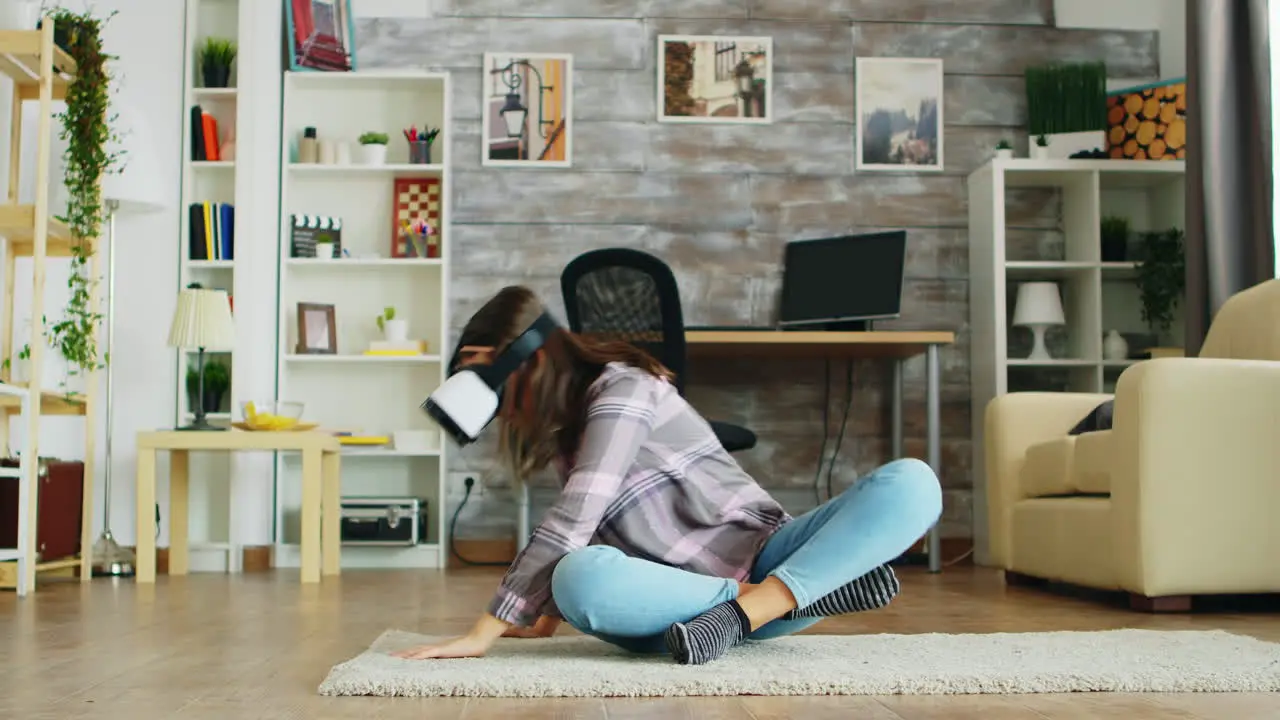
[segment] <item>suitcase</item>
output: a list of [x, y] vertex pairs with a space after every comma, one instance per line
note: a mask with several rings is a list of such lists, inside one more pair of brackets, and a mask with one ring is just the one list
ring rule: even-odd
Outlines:
[[427, 541], [427, 499], [406, 497], [343, 497], [341, 503], [340, 540], [342, 545], [387, 546], [410, 546]]
[[[76, 461], [41, 460], [39, 464], [39, 490], [36, 531], [36, 552], [38, 561], [43, 562], [71, 557], [79, 554], [82, 521], [84, 463]], [[18, 499], [19, 479], [0, 478], [0, 547], [16, 547], [18, 527]], [[0, 459], [0, 466], [14, 468], [19, 467], [17, 458]]]

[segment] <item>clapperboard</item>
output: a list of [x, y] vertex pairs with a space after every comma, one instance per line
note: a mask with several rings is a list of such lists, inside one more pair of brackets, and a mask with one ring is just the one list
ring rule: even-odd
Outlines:
[[333, 242], [335, 247], [335, 257], [341, 257], [342, 249], [342, 242], [341, 238], [342, 222], [341, 218], [317, 215], [293, 214], [291, 218], [292, 225], [291, 242], [291, 255], [296, 258], [316, 258], [316, 242]]

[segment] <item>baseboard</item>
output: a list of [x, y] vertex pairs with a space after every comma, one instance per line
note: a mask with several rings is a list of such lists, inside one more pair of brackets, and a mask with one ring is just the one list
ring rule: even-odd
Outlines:
[[469, 540], [457, 539], [454, 543], [457, 552], [457, 556], [451, 551], [447, 552], [447, 569], [465, 568], [474, 566], [458, 558], [459, 554], [471, 563], [497, 563], [510, 564], [514, 559], [517, 553], [515, 539], [473, 539]]
[[[214, 545], [205, 547], [197, 546], [189, 549], [188, 568], [189, 573], [235, 573], [238, 569], [228, 566], [232, 559], [232, 552], [224, 547]], [[273, 546], [243, 546], [241, 550], [241, 559], [239, 572], [265, 572], [271, 570], [274, 565]], [[156, 552], [156, 575], [165, 575], [169, 574], [169, 547], [157, 547]], [[128, 550], [136, 555], [136, 547], [128, 546]]]

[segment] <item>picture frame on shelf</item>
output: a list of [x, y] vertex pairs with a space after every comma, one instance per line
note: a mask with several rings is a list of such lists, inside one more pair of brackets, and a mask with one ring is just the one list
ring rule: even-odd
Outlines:
[[297, 314], [298, 343], [295, 351], [299, 354], [337, 354], [336, 315], [335, 305], [329, 304], [307, 303], [297, 303]]
[[660, 35], [657, 42], [657, 118], [658, 122], [720, 124], [770, 124], [773, 120], [772, 38], [764, 36]]
[[289, 69], [295, 71], [351, 72], [356, 69], [354, 20], [350, 0], [286, 0], [286, 46]]
[[522, 167], [567, 168], [572, 166], [574, 124], [573, 117], [573, 56], [569, 54], [490, 52], [484, 54], [481, 161], [485, 167]]
[[856, 170], [900, 172], [941, 172], [944, 167], [944, 135], [943, 60], [936, 58], [858, 57], [855, 62], [855, 100], [857, 111], [855, 130]]

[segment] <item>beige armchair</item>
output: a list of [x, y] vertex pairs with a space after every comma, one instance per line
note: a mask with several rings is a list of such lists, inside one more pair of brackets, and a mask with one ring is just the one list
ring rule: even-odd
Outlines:
[[1192, 595], [1280, 593], [1280, 371], [1280, 280], [1271, 280], [1234, 296], [1219, 310], [1199, 357], [1148, 360], [1126, 369], [1116, 385], [1113, 429], [1070, 436], [1068, 431], [1110, 396], [1045, 392], [1011, 393], [992, 400], [985, 413], [989, 535], [993, 562], [1004, 568], [1008, 582], [1049, 580], [1099, 589], [1127, 591], [1135, 609], [1176, 611], [1190, 609]]

